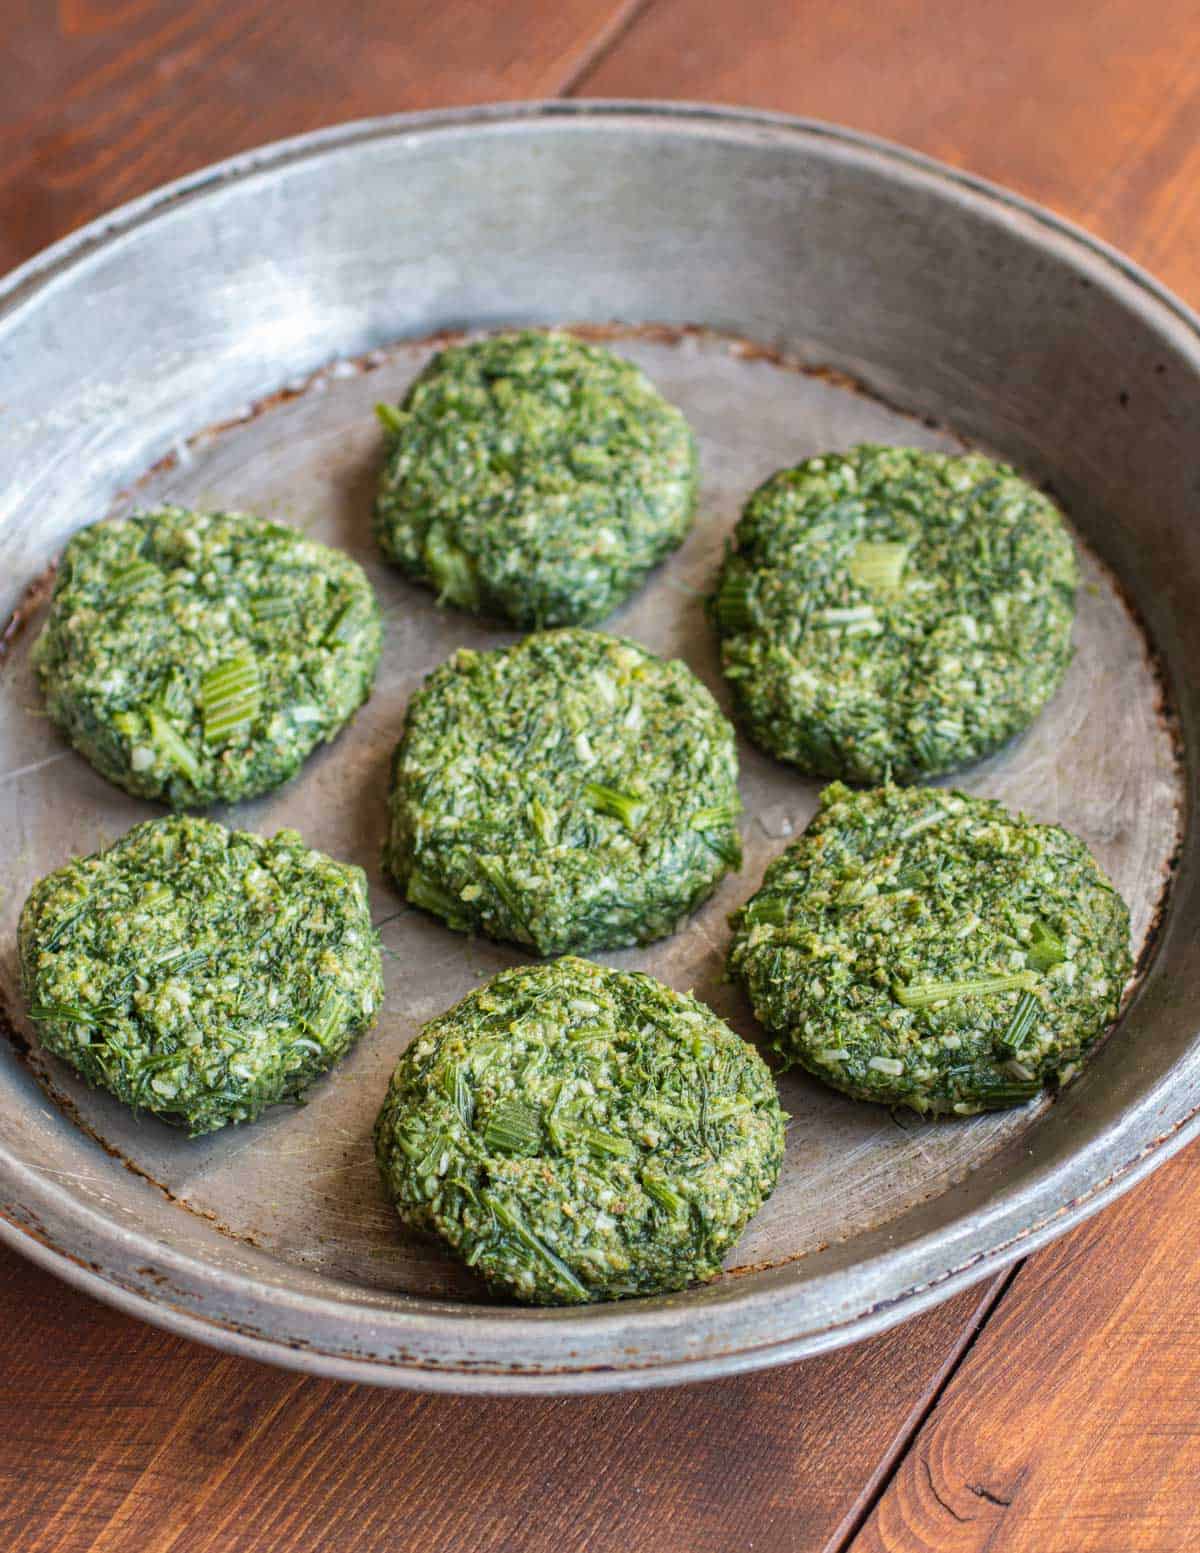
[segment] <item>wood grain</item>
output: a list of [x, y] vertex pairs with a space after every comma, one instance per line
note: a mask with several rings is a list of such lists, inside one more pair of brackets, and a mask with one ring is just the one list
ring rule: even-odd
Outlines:
[[837, 1547], [992, 1299], [998, 1284], [959, 1298], [907, 1326], [901, 1342], [888, 1335], [834, 1356], [734, 1380], [659, 1393], [529, 1402], [421, 1397], [317, 1380], [209, 1352], [110, 1311], [0, 1249], [0, 1329], [7, 1333], [0, 1391], [0, 1547], [24, 1553], [318, 1553], [548, 1550], [596, 1553], [719, 1553], [744, 1544], [764, 1553]]
[[1195, 1220], [1200, 1194], [1194, 1151], [1188, 1151], [1111, 1209], [1024, 1266], [922, 1429], [851, 1553], [1086, 1553], [1179, 1553], [1200, 1546], [1200, 1307], [1195, 1284]]
[[738, 6], [706, 0], [659, 0], [574, 88], [575, 93], [718, 100], [828, 119], [893, 139], [1017, 189], [1080, 222], [1126, 250], [1195, 302], [1200, 297], [1200, 89], [1200, 7], [1192, 0], [1071, 0], [1010, 0], [989, 6], [976, 0], [837, 0], [836, 4], [771, 0]]
[[555, 95], [565, 89], [637, 11], [640, 0], [454, 0], [454, 4], [428, 4], [421, 0], [219, 0], [6, 0], [0, 128], [0, 270], [7, 268], [86, 220], [169, 179], [252, 146], [350, 118], [489, 100]]

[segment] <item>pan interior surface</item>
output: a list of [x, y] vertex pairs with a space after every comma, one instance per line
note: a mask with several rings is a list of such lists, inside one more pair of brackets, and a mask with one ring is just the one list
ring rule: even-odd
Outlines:
[[[169, 502], [206, 509], [247, 510], [280, 519], [352, 554], [366, 567], [386, 614], [386, 645], [373, 697], [349, 729], [284, 788], [257, 801], [213, 812], [222, 821], [266, 834], [291, 826], [322, 850], [366, 868], [385, 951], [386, 1003], [378, 1026], [300, 1108], [279, 1108], [260, 1124], [195, 1140], [83, 1086], [64, 1064], [39, 1055], [38, 1069], [94, 1134], [168, 1190], [178, 1205], [219, 1221], [229, 1233], [287, 1262], [375, 1289], [479, 1301], [480, 1283], [431, 1242], [403, 1231], [381, 1193], [370, 1133], [392, 1067], [420, 1024], [457, 1001], [483, 978], [527, 958], [517, 949], [457, 935], [401, 900], [380, 871], [389, 762], [409, 698], [431, 669], [459, 646], [484, 649], [517, 639], [510, 630], [443, 608], [380, 559], [368, 521], [384, 441], [372, 405], [399, 399], [431, 348], [411, 343], [332, 370], [248, 418], [195, 438], [118, 502], [117, 513]], [[730, 711], [703, 602], [744, 496], [777, 467], [869, 439], [961, 451], [954, 434], [921, 424], [846, 385], [792, 369], [716, 335], [614, 331], [610, 344], [641, 365], [697, 429], [703, 474], [697, 525], [683, 547], [605, 627], [690, 663]], [[1075, 656], [1065, 684], [1027, 736], [949, 782], [1080, 833], [1130, 904], [1139, 951], [1156, 916], [1176, 838], [1179, 791], [1170, 734], [1158, 712], [1160, 693], [1145, 642], [1106, 569], [1083, 548]], [[781, 1101], [792, 1118], [782, 1182], [729, 1261], [732, 1272], [785, 1263], [889, 1221], [950, 1186], [1035, 1122], [1038, 1106], [947, 1124], [850, 1101], [794, 1070], [780, 1077]], [[46, 720], [22, 713], [39, 700], [28, 657], [34, 629], [25, 634], [4, 678], [5, 726], [25, 735], [0, 774], [19, 795], [27, 841], [22, 872], [8, 879], [3, 908], [4, 996], [15, 1003], [15, 915], [32, 881], [67, 855], [96, 850], [154, 811], [100, 779]], [[757, 1029], [742, 996], [723, 980], [727, 914], [754, 890], [765, 866], [810, 819], [821, 786], [740, 740], [745, 864], [678, 934], [657, 944], [600, 958], [694, 991], [751, 1040]]]
[[[57, 313], [45, 287], [0, 313], [0, 346], [40, 342], [80, 370], [71, 403], [51, 403], [39, 357], [20, 413], [0, 418], [0, 448], [15, 455], [8, 517], [0, 515], [0, 577], [19, 616], [0, 675], [0, 809], [12, 840], [0, 865], [0, 994], [14, 1037], [0, 1064], [0, 1200], [9, 1224], [137, 1301], [155, 1318], [290, 1362], [403, 1384], [609, 1386], [733, 1369], [829, 1345], [912, 1307], [1087, 1204], [1157, 1141], [1189, 1125], [1200, 1096], [1188, 1010], [1170, 997], [1165, 961], [1186, 975], [1180, 922], [1193, 910], [1185, 830], [1191, 622], [1175, 604], [1200, 562], [1168, 469], [1142, 479], [1139, 465], [1200, 428], [1200, 355], [1184, 325], [1139, 316], [1114, 279], [1102, 320], [1071, 269], [1109, 261], [1056, 248], [1003, 213], [988, 227], [989, 196], [948, 193], [943, 175], [801, 127], [739, 124], [598, 112], [594, 152], [582, 157], [584, 118], [433, 125], [424, 136], [377, 135], [251, 172], [268, 228], [283, 184], [303, 209], [362, 213], [363, 188], [392, 189], [397, 168], [452, 164], [464, 173], [456, 198], [497, 244], [491, 270], [447, 224], [424, 245], [403, 223], [409, 197], [394, 196], [382, 234], [360, 227], [363, 253], [303, 225], [289, 256], [265, 260], [235, 179], [178, 204], [133, 234], [124, 274], [102, 247], [53, 284], [68, 293]], [[412, 691], [450, 651], [515, 641], [506, 627], [445, 609], [379, 558], [369, 518], [384, 445], [373, 405], [397, 400], [440, 342], [428, 328], [572, 320], [638, 364], [696, 428], [703, 475], [696, 526], [684, 545], [604, 627], [686, 660], [730, 710], [702, 603], [745, 495], [777, 467], [865, 440], [996, 454], [1052, 487], [1074, 528], [1082, 571], [1073, 660], [1065, 682], [1028, 734], [946, 783], [1069, 827], [1084, 839], [1129, 903], [1143, 973], [1127, 1016], [1059, 1100], [947, 1124], [853, 1102], [792, 1070], [778, 1080], [790, 1123], [782, 1181], [713, 1284], [678, 1296], [571, 1313], [518, 1311], [497, 1303], [439, 1247], [401, 1228], [379, 1186], [369, 1135], [392, 1066], [419, 1026], [498, 970], [527, 960], [519, 950], [457, 935], [402, 902], [380, 871], [389, 759]], [[385, 648], [373, 696], [348, 729], [278, 792], [212, 816], [263, 834], [295, 826], [312, 845], [365, 867], [384, 948], [387, 1000], [379, 1024], [301, 1106], [198, 1141], [126, 1110], [40, 1051], [19, 999], [14, 926], [30, 884], [72, 854], [93, 851], [158, 811], [107, 785], [42, 715], [29, 652], [44, 615], [45, 568], [79, 524], [164, 502], [260, 512], [348, 551], [366, 567], [385, 614]], [[751, 1041], [760, 1036], [742, 995], [723, 980], [728, 915], [812, 814], [820, 786], [739, 740], [745, 863], [675, 937], [599, 959], [693, 990]], [[542, 220], [560, 234], [540, 297], [535, 256], [476, 182], [504, 139], [524, 173], [558, 200], [576, 171], [619, 141], [627, 165], [595, 174], [609, 205], [571, 207], [597, 243], [593, 256], [556, 208]], [[122, 378], [115, 353], [93, 371], [80, 335], [64, 340], [71, 308], [112, 295], [147, 324], [132, 283], [192, 242], [213, 259], [225, 234], [202, 304], [159, 275], [159, 350], [152, 364], [131, 337]], [[639, 224], [651, 177], [705, 187], [740, 228], [705, 257]], [[890, 227], [888, 270], [865, 292], [844, 201], [858, 200], [860, 242], [881, 188], [914, 220]], [[1084, 300], [1066, 340], [1038, 334], [1040, 310], [1062, 322], [1062, 301], [1003, 271], [1005, 245]], [[1118, 342], [1125, 327], [1125, 383], [1146, 374], [1147, 409], [1099, 379]], [[1025, 296], [1031, 316], [1002, 352], [983, 321]], [[959, 281], [917, 273], [938, 240]], [[1169, 715], [1147, 620], [1183, 724]], [[660, 264], [661, 311], [645, 268], [647, 243]], [[579, 281], [571, 309], [559, 268], [569, 260]], [[754, 170], [754, 190], [730, 182], [737, 165]], [[628, 160], [653, 145], [652, 170]]]

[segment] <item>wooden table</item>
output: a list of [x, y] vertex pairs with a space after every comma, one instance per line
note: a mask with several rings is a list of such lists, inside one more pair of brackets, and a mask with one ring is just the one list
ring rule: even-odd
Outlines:
[[[114, 1313], [0, 1251], [0, 1547], [13, 1553], [338, 1553], [533, 1550], [537, 1553], [760, 1553], [932, 1549], [971, 1553], [1180, 1553], [1200, 1545], [1200, 1291], [1192, 1286], [1200, 1181], [1187, 1151], [1106, 1212], [1007, 1275], [863, 1346], [774, 1372], [670, 1392], [532, 1403], [424, 1398], [322, 1382], [206, 1351]], [[563, 94], [722, 100], [823, 117], [879, 133], [1010, 185], [1104, 235], [1200, 304], [1200, 2], [1191, 0], [591, 0], [29, 0], [5, 0], [0, 176], [0, 266], [6, 269], [87, 218], [162, 181], [253, 144], [355, 116], [480, 100]]]

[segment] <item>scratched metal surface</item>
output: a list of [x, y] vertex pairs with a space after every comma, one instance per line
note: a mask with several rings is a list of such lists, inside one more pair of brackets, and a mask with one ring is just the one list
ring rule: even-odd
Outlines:
[[[1173, 914], [1135, 1006], [1084, 1076], [1059, 1102], [964, 1122], [926, 1123], [845, 1100], [796, 1073], [780, 1079], [791, 1121], [783, 1180], [713, 1286], [680, 1296], [576, 1313], [527, 1313], [500, 1306], [434, 1245], [405, 1234], [381, 1196], [368, 1135], [392, 1065], [418, 1026], [520, 953], [456, 935], [400, 902], [378, 869], [388, 760], [411, 690], [452, 648], [511, 641], [499, 627], [446, 611], [375, 558], [368, 515], [382, 444], [372, 404], [400, 395], [431, 347], [386, 341], [446, 323], [612, 316], [723, 321], [733, 273], [755, 337], [867, 378], [885, 392], [873, 397], [836, 372], [808, 372], [724, 333], [665, 327], [606, 331], [690, 416], [703, 452], [700, 518], [687, 543], [607, 625], [690, 663], [727, 705], [700, 602], [744, 494], [778, 465], [862, 439], [996, 448], [1046, 478], [1151, 616], [1179, 688], [1194, 621], [1173, 599], [1196, 563], [1194, 537], [1173, 553], [1166, 543], [1189, 511], [1159, 454], [1186, 441], [1200, 405], [1200, 353], [1183, 323], [1134, 317], [1154, 299], [1081, 244], [882, 149], [771, 121], [549, 112], [543, 121], [465, 116], [442, 130], [477, 224], [449, 223], [433, 236], [358, 224], [352, 265], [330, 202], [363, 212], [402, 166], [411, 183], [444, 147], [438, 131], [373, 130], [328, 155], [352, 160], [357, 182], [321, 167], [321, 142], [226, 176], [84, 251], [58, 276], [18, 278], [0, 322], [0, 361], [31, 345], [29, 403], [0, 418], [0, 447], [15, 471], [0, 520], [0, 584], [12, 604], [79, 522], [162, 499], [263, 511], [354, 553], [367, 567], [385, 610], [388, 638], [374, 696], [352, 726], [282, 791], [216, 817], [266, 833], [284, 825], [367, 869], [385, 949], [388, 1001], [378, 1026], [302, 1108], [281, 1109], [258, 1124], [194, 1142], [89, 1090], [37, 1049], [17, 992], [13, 929], [28, 885], [71, 853], [95, 849], [155, 810], [105, 785], [41, 716], [27, 656], [41, 611], [31, 602], [0, 674], [0, 803], [9, 841], [0, 868], [0, 996], [12, 1022], [13, 1051], [0, 1051], [0, 1205], [18, 1242], [109, 1298], [212, 1341], [334, 1373], [412, 1384], [488, 1387], [628, 1385], [761, 1363], [836, 1343], [935, 1297], [1078, 1214], [1184, 1132], [1200, 1096], [1189, 1010], [1171, 989], [1186, 972], [1190, 917]], [[1028, 735], [955, 781], [1081, 833], [1130, 902], [1139, 949], [1155, 931], [1187, 793], [1146, 638], [1110, 573], [1080, 536], [1083, 571], [1074, 661], [1061, 691]], [[593, 187], [572, 218], [598, 222], [593, 266], [579, 231], [568, 233], [574, 269], [483, 257], [488, 222], [512, 240], [500, 184], [514, 176], [519, 200], [543, 179], [561, 197], [595, 161], [578, 138], [588, 122], [599, 136], [654, 143], [646, 177], [713, 182], [733, 204], [746, 183], [712, 167], [720, 146], [758, 172], [755, 242], [735, 238], [690, 269], [670, 246], [646, 266], [645, 191], [614, 170], [605, 205]], [[741, 743], [746, 865], [674, 939], [609, 958], [694, 989], [751, 1039], [756, 1031], [743, 1001], [721, 978], [727, 914], [812, 812], [818, 787]], [[947, 242], [943, 291], [916, 262], [862, 293], [855, 245], [883, 219], [878, 194], [908, 182], [931, 206], [926, 222], [888, 225], [890, 249]], [[1108, 365], [1158, 378], [1139, 330], [1195, 363], [1174, 369], [1169, 410], [1122, 440], [1091, 405]], [[1058, 265], [1063, 286], [1095, 285], [1108, 311], [1062, 344], [1038, 320], [1070, 317], [1046, 276]], [[267, 260], [246, 223], [267, 221], [280, 190], [304, 240]], [[184, 241], [214, 264], [199, 303], [161, 270]], [[1001, 309], [983, 282], [1018, 299], [1030, 315], [1003, 351], [983, 327]], [[995, 259], [1000, 214], [1031, 271], [1006, 280]], [[604, 247], [623, 209], [630, 226], [620, 269]], [[799, 277], [793, 236], [800, 216], [815, 262]], [[155, 335], [134, 335], [127, 320], [154, 307]], [[51, 369], [59, 357], [78, 371], [68, 391]], [[455, 310], [433, 294], [453, 271]]]

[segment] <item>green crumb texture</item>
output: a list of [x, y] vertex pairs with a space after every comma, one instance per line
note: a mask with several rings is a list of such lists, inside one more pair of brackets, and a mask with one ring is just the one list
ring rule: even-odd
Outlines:
[[563, 334], [524, 331], [445, 349], [421, 373], [400, 407], [379, 407], [390, 445], [376, 505], [375, 532], [386, 557], [437, 591], [440, 601], [534, 627], [599, 622], [632, 593], [648, 572], [682, 542], [693, 520], [697, 480], [695, 440], [681, 412], [665, 401], [640, 369], [611, 352]]
[[1070, 660], [1077, 571], [1072, 543], [1054, 504], [1006, 466], [977, 455], [952, 456], [904, 448], [863, 445], [844, 455], [827, 454], [774, 474], [749, 498], [709, 603], [739, 719], [759, 746], [811, 774], [867, 783], [916, 781], [979, 759], [1028, 726], [1058, 687]]
[[336, 1062], [374, 1021], [383, 996], [380, 950], [368, 909], [365, 874], [307, 847], [296, 832], [284, 830], [269, 840], [195, 817], [169, 816], [141, 824], [105, 851], [72, 862], [35, 884], [20, 916], [19, 949], [24, 996], [44, 1047], [126, 1103], [200, 1134], [257, 1117], [268, 1105], [296, 1097]]
[[725, 872], [740, 865], [736, 746], [733, 731], [706, 688], [682, 662], [659, 659], [632, 641], [592, 631], [565, 629], [529, 635], [513, 648], [484, 652], [461, 650], [432, 673], [410, 704], [393, 765], [386, 864], [411, 902], [442, 917], [453, 928], [529, 945], [545, 955], [646, 943], [670, 933], [709, 896]]
[[1064, 829], [1009, 814], [1000, 804], [949, 790], [887, 787], [858, 793], [835, 783], [826, 789], [811, 826], [767, 870], [760, 890], [733, 916], [729, 971], [743, 986], [779, 1054], [849, 1095], [924, 1112], [962, 1115], [1020, 1104], [1037, 1096], [1048, 1079], [1064, 1083], [1115, 1018], [1132, 965], [1128, 909], [1081, 841]]
[[388, 1193], [405, 1223], [438, 1235], [496, 1290], [536, 1304], [570, 1304], [671, 1291], [718, 1275], [722, 1260], [776, 1184], [784, 1149], [784, 1120], [770, 1073], [760, 1057], [702, 1004], [640, 973], [614, 972], [570, 956], [555, 963], [503, 972], [422, 1030], [397, 1066], [375, 1130], [377, 1158]]
[[290, 778], [318, 744], [332, 740], [369, 694], [380, 652], [381, 616], [363, 570], [349, 557], [283, 526], [240, 513], [200, 513], [174, 506], [90, 526], [71, 538], [59, 566], [46, 625], [34, 649], [34, 661], [50, 714], [76, 747], [105, 777], [133, 794], [181, 808], [232, 802], [266, 792]]

